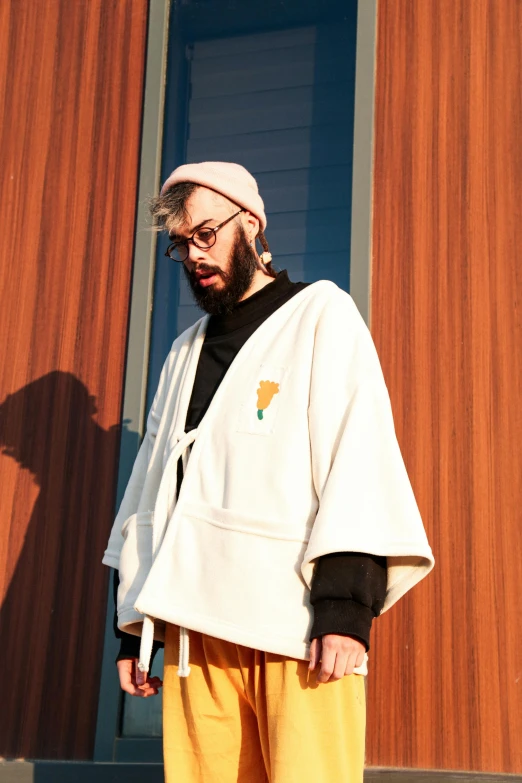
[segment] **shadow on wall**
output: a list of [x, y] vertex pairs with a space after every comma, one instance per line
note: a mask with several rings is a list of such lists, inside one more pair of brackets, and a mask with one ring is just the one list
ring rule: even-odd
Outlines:
[[[3, 481], [3, 492], [12, 494], [10, 519], [1, 520], [7, 577], [0, 612], [0, 668], [5, 682], [0, 719], [0, 754], [5, 757], [21, 757], [49, 759], [92, 759], [110, 570], [100, 564], [114, 515], [118, 454], [122, 435], [120, 424], [104, 429], [97, 424], [95, 399], [82, 382], [70, 373], [53, 371], [5, 398], [0, 405], [0, 443], [2, 454], [11, 457], [30, 473], [19, 472], [11, 489]], [[132, 463], [137, 450], [138, 435], [124, 428], [122, 454], [128, 454]], [[27, 502], [34, 482], [40, 489], [28, 523]]]

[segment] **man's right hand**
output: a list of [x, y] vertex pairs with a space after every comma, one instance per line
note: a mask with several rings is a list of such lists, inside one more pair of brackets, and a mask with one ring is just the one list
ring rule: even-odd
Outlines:
[[158, 694], [159, 688], [163, 685], [163, 681], [158, 677], [150, 677], [146, 672], [146, 679], [145, 683], [141, 685], [137, 685], [135, 674], [135, 662], [139, 659], [125, 659], [117, 661], [117, 665], [121, 689], [133, 696], [146, 697]]

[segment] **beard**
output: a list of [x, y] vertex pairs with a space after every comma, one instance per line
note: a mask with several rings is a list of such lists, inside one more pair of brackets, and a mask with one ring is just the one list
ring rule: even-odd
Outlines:
[[222, 277], [225, 286], [218, 290], [213, 284], [207, 288], [200, 286], [194, 273], [190, 271], [183, 264], [183, 269], [194, 299], [197, 305], [211, 315], [224, 315], [231, 312], [234, 306], [242, 297], [251, 286], [255, 272], [259, 268], [256, 253], [248, 242], [242, 226], [238, 226], [230, 254], [227, 273], [217, 267], [205, 264], [199, 266], [197, 271], [212, 272]]

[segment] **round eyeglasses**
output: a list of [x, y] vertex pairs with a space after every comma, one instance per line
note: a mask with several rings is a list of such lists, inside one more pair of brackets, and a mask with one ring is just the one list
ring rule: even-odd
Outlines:
[[215, 244], [217, 231], [238, 215], [245, 210], [241, 209], [240, 210], [215, 227], [205, 227], [197, 229], [191, 236], [185, 239], [176, 241], [171, 243], [164, 254], [176, 262], [183, 262], [187, 259], [189, 252], [189, 242], [191, 242], [197, 247], [201, 249], [208, 249]]

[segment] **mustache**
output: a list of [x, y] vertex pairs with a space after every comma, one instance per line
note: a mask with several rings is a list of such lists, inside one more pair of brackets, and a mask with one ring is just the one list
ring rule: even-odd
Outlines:
[[199, 274], [209, 274], [211, 273], [219, 275], [226, 281], [228, 279], [229, 275], [218, 267], [211, 266], [207, 265], [199, 265], [197, 270], [193, 270], [189, 271], [189, 276], [192, 281], [197, 282], [196, 272]]

